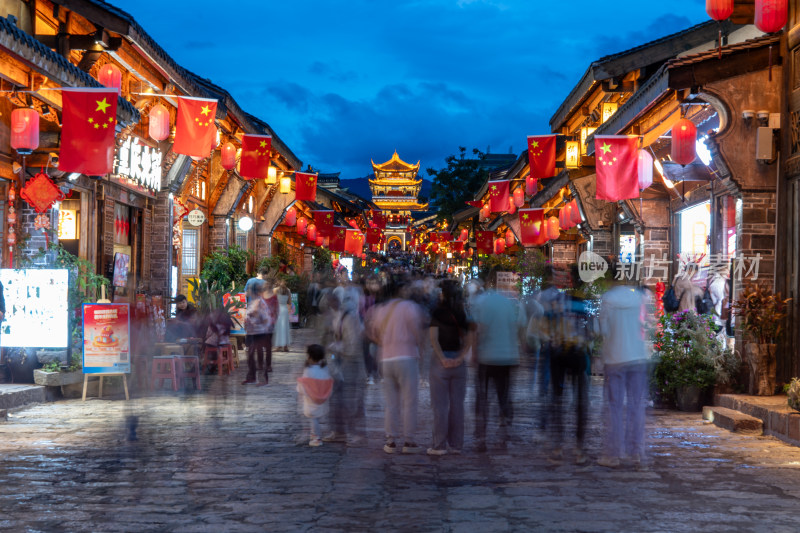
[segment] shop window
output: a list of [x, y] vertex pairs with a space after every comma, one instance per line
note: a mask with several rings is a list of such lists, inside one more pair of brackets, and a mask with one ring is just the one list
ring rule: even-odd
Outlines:
[[236, 234], [236, 245], [244, 249], [247, 249], [248, 238], [248, 234], [237, 229]]
[[189, 276], [193, 277], [199, 275], [199, 230], [191, 228], [183, 228], [183, 241], [182, 254], [181, 271], [183, 276]]
[[680, 237], [679, 242], [680, 248], [679, 252], [682, 257], [698, 257], [704, 254], [707, 258], [710, 250], [709, 242], [710, 220], [710, 202], [705, 202], [684, 210], [679, 213], [680, 221]]

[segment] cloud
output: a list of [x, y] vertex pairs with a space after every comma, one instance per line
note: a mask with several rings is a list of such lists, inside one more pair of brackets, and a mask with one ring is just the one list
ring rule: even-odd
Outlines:
[[342, 69], [338, 64], [334, 65], [326, 62], [315, 61], [308, 67], [308, 72], [312, 75], [340, 83], [347, 83], [356, 81], [359, 75], [354, 71], [350, 70], [346, 71]]
[[267, 87], [267, 93], [272, 96], [281, 103], [289, 110], [304, 114], [308, 112], [312, 94], [308, 89], [298, 84], [291, 82], [287, 82]]
[[671, 14], [665, 14], [655, 19], [642, 29], [637, 29], [622, 35], [617, 36], [605, 35], [598, 38], [596, 42], [597, 49], [599, 54], [597, 58], [607, 55], [619, 53], [689, 28], [693, 25], [688, 17]]

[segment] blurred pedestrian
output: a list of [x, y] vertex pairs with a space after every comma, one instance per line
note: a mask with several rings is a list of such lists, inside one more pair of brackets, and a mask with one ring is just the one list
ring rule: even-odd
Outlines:
[[350, 445], [360, 445], [366, 442], [365, 408], [364, 404], [365, 382], [365, 374], [363, 354], [364, 338], [364, 325], [359, 312], [361, 294], [357, 286], [349, 286], [341, 290], [342, 297], [340, 311], [333, 321], [334, 339], [329, 348], [331, 355], [331, 371], [334, 378], [334, 391], [331, 398], [331, 418], [333, 431], [322, 439], [326, 442], [346, 442]]
[[486, 433], [488, 417], [488, 404], [489, 382], [493, 383], [497, 396], [500, 412], [500, 424], [503, 441], [509, 439], [508, 430], [513, 420], [513, 409], [511, 389], [512, 370], [519, 365], [520, 355], [519, 341], [521, 330], [525, 325], [524, 316], [520, 316], [520, 306], [516, 305], [507, 297], [494, 289], [496, 282], [496, 273], [492, 272], [487, 280], [488, 290], [476, 297], [472, 306], [472, 318], [475, 324], [475, 357], [478, 364], [475, 411], [476, 415], [475, 437], [478, 451], [483, 452], [487, 450], [486, 441]]
[[248, 369], [246, 378], [241, 384], [257, 383], [256, 375], [257, 367], [264, 370], [263, 381], [260, 386], [267, 385], [271, 369], [271, 355], [270, 344], [275, 317], [264, 297], [269, 285], [265, 283], [257, 288], [261, 289], [253, 298], [248, 306], [245, 324], [245, 330], [249, 340], [247, 345]]
[[277, 351], [288, 351], [288, 347], [291, 343], [291, 337], [289, 317], [291, 306], [291, 293], [287, 287], [285, 281], [281, 280], [275, 292], [277, 298], [278, 312], [274, 327], [272, 342], [273, 348]]
[[433, 351], [430, 369], [430, 391], [433, 414], [433, 446], [427, 450], [428, 455], [458, 454], [462, 452], [464, 437], [464, 402], [466, 393], [467, 371], [465, 359], [470, 347], [468, 339], [468, 326], [461, 288], [455, 280], [444, 280], [441, 286], [441, 295], [439, 303], [433, 311], [429, 333]]
[[604, 365], [604, 387], [606, 428], [603, 454], [598, 461], [600, 466], [615, 467], [620, 466], [620, 460], [627, 457], [640, 467], [646, 463], [644, 444], [645, 414], [645, 397], [647, 389], [648, 354], [645, 330], [646, 322], [647, 296], [641, 289], [624, 285], [624, 279], [602, 296], [600, 311], [600, 330], [603, 336], [602, 358]]
[[297, 379], [297, 390], [303, 401], [303, 415], [310, 420], [310, 435], [309, 446], [317, 447], [322, 445], [320, 419], [329, 413], [328, 401], [333, 387], [333, 382], [326, 364], [324, 347], [316, 344], [307, 346], [307, 358], [302, 377]]
[[246, 283], [244, 289], [246, 297], [246, 302], [248, 303], [261, 292], [260, 288], [264, 285], [265, 281], [264, 281], [268, 276], [270, 271], [268, 267], [261, 267], [254, 277], [250, 278]]
[[415, 302], [400, 297], [395, 293], [393, 298], [385, 303], [374, 307], [367, 318], [367, 329], [369, 338], [380, 347], [379, 355], [383, 379], [385, 400], [385, 427], [386, 441], [383, 449], [387, 453], [395, 453], [398, 449], [397, 441], [402, 435], [403, 440], [402, 453], [417, 453], [421, 451], [415, 440], [417, 421], [419, 372], [418, 362], [424, 343], [424, 315], [422, 310]]

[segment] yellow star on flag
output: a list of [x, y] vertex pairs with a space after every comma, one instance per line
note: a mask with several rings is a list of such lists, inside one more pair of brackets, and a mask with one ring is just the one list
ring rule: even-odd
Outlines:
[[93, 123], [94, 121], [92, 117], [89, 117], [88, 120], [89, 123]]
[[602, 149], [604, 153], [609, 153], [611, 150], [611, 148], [609, 144], [604, 142], [601, 148]]
[[265, 148], [266, 146], [266, 141], [262, 140], [261, 142], [260, 140], [260, 146], [261, 148]]
[[539, 145], [537, 140], [536, 142], [535, 140], [531, 142], [531, 148], [538, 148]]
[[210, 113], [210, 109], [208, 105], [206, 105], [201, 108], [201, 114], [205, 116], [206, 116]]
[[106, 98], [101, 99], [103, 100], [96, 101], [97, 105], [97, 107], [95, 111], [100, 111], [104, 113], [105, 113], [107, 108], [110, 107], [111, 104], [108, 103]]

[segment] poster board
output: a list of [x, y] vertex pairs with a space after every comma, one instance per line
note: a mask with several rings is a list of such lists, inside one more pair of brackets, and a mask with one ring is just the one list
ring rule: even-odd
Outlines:
[[299, 323], [299, 314], [298, 293], [291, 293], [291, 307], [289, 315], [289, 323]]
[[241, 307], [234, 309], [231, 315], [233, 322], [233, 326], [230, 333], [234, 335], [245, 335], [245, 330], [244, 326], [247, 314], [246, 297], [246, 293], [238, 293], [234, 295], [228, 294], [226, 293], [223, 297], [223, 305], [226, 305], [230, 298], [232, 298], [241, 302]]
[[130, 373], [131, 368], [130, 357], [130, 325], [129, 304], [83, 304], [83, 374], [114, 373]]
[[2, 334], [2, 346], [9, 347], [65, 348], [69, 346], [68, 306], [69, 294], [69, 272], [65, 269], [0, 269], [0, 274], [6, 306], [6, 313], [0, 327]]
[[519, 295], [518, 285], [519, 281], [519, 274], [512, 272], [497, 272], [496, 285], [497, 291], [511, 298], [517, 298]]

